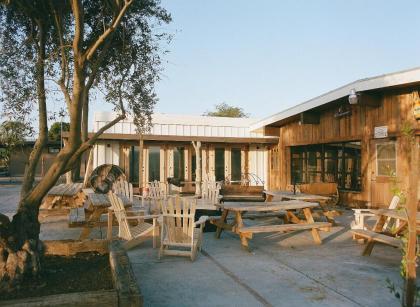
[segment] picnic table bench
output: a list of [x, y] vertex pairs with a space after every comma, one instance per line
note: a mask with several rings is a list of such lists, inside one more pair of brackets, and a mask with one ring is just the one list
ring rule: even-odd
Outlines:
[[[402, 233], [407, 226], [408, 220], [407, 216], [405, 212], [397, 209], [372, 209], [369, 211], [377, 216], [377, 220], [372, 230], [354, 229], [353, 228], [352, 233], [358, 237], [363, 238], [367, 240], [367, 244], [362, 253], [362, 255], [366, 256], [370, 256], [376, 243], [383, 243], [398, 248], [402, 246], [402, 241], [398, 236]], [[388, 224], [393, 220], [398, 220], [399, 224], [395, 228], [388, 232]], [[417, 224], [420, 225], [420, 212], [418, 212], [416, 216]]]
[[[254, 233], [281, 232], [287, 232], [305, 229], [310, 229], [314, 240], [317, 245], [322, 243], [319, 230], [329, 231], [331, 224], [327, 222], [315, 222], [312, 215], [311, 209], [319, 206], [319, 204], [294, 200], [289, 201], [279, 201], [267, 203], [243, 202], [229, 202], [218, 205], [222, 210], [222, 214], [220, 218], [211, 220], [211, 222], [217, 226], [216, 234], [216, 238], [220, 238], [222, 231], [227, 230], [231, 231], [239, 235], [241, 242], [242, 248], [249, 251], [248, 239], [252, 239]], [[261, 225], [245, 226], [243, 222], [243, 215], [247, 212], [278, 212], [280, 211], [284, 212], [285, 224], [273, 225]], [[298, 209], [304, 212], [305, 220], [300, 219], [295, 213]], [[235, 217], [233, 223], [227, 223], [227, 218], [229, 213], [233, 213]]]

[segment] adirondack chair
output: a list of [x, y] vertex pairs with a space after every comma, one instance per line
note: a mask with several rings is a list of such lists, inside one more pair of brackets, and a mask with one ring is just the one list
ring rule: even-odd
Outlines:
[[222, 197], [220, 194], [221, 187], [221, 183], [220, 182], [210, 181], [212, 182], [208, 181], [204, 183], [203, 182], [201, 198], [203, 199], [207, 199], [211, 200], [213, 204], [217, 204], [221, 202]]
[[123, 195], [125, 196], [129, 199], [132, 204], [134, 200], [133, 189], [133, 185], [125, 180], [123, 179], [121, 179], [116, 181], [113, 184], [112, 191], [116, 194]]
[[147, 197], [154, 200], [164, 200], [167, 198], [168, 194], [168, 187], [165, 183], [161, 183], [161, 182], [155, 180], [155, 181], [149, 183], [148, 186], [149, 191]]
[[[354, 213], [355, 220], [351, 222], [351, 229], [360, 229], [367, 230], [367, 228], [365, 224], [365, 217], [368, 217], [375, 216], [374, 214], [370, 213], [369, 209], [353, 209]], [[389, 209], [396, 209], [400, 200], [399, 196], [394, 196], [391, 201], [389, 207]], [[390, 222], [390, 218], [388, 218], [384, 225], [384, 229], [388, 228]]]
[[[126, 241], [123, 246], [127, 250], [132, 248], [151, 238], [153, 239], [153, 248], [156, 248], [156, 244], [158, 229], [157, 219], [160, 215], [128, 215], [122, 202], [120, 198], [113, 192], [109, 192], [108, 195], [114, 215], [115, 215], [119, 225], [118, 232], [118, 237]], [[129, 221], [133, 221], [137, 221], [137, 225], [135, 226], [130, 225]], [[152, 223], [147, 222], [144, 220], [152, 220]]]
[[[197, 222], [194, 221], [194, 217], [196, 209], [196, 199], [192, 198], [169, 197], [166, 201], [162, 201], [162, 218], [163, 216], [161, 227], [161, 245], [159, 253], [159, 260], [163, 255], [184, 256], [190, 257], [192, 261], [194, 261], [198, 250], [201, 250], [203, 227], [208, 218], [207, 216], [201, 216]], [[200, 226], [199, 229], [195, 227]]]

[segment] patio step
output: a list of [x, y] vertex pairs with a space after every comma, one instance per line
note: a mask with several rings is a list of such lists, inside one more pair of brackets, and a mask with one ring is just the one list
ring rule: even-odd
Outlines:
[[355, 235], [356, 235], [365, 239], [371, 240], [389, 245], [397, 248], [401, 247], [401, 243], [402, 243], [401, 239], [393, 237], [383, 234], [375, 232], [370, 230], [355, 229], [350, 231]]
[[74, 208], [70, 210], [69, 217], [69, 227], [80, 227], [82, 226], [86, 223], [86, 219], [84, 207], [80, 207], [82, 208]]

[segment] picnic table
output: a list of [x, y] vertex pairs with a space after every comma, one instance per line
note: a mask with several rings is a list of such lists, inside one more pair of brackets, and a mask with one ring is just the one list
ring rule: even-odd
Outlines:
[[[369, 211], [377, 216], [377, 220], [372, 230], [362, 229], [356, 229], [351, 231], [357, 236], [366, 239], [367, 243], [365, 248], [362, 253], [362, 255], [367, 256], [371, 255], [374, 245], [379, 242], [388, 245], [399, 248], [402, 242], [399, 236], [406, 228], [408, 224], [408, 218], [405, 211], [400, 209], [371, 209]], [[388, 224], [393, 220], [398, 221], [395, 226], [390, 232], [388, 229]], [[420, 212], [417, 212], [416, 218], [418, 227], [419, 230], [420, 220]]]
[[[222, 216], [218, 219], [213, 219], [211, 222], [217, 226], [216, 234], [216, 238], [220, 238], [222, 231], [227, 230], [231, 231], [239, 235], [241, 242], [242, 248], [249, 251], [248, 239], [252, 239], [254, 233], [283, 232], [287, 232], [301, 230], [311, 230], [313, 238], [316, 244], [321, 244], [322, 242], [319, 234], [319, 230], [324, 230], [329, 231], [331, 224], [327, 222], [315, 222], [312, 215], [311, 209], [319, 206], [319, 203], [314, 203], [296, 200], [291, 200], [287, 201], [278, 201], [267, 203], [245, 202], [228, 202], [216, 205], [222, 209]], [[243, 222], [243, 215], [247, 212], [278, 212], [280, 211], [284, 212], [284, 224], [272, 225], [265, 225], [245, 226]], [[304, 212], [305, 220], [300, 219], [295, 213], [298, 209]], [[227, 220], [229, 213], [234, 213], [234, 221], [228, 225]]]
[[46, 209], [50, 209], [58, 207], [68, 207], [72, 208], [77, 207], [83, 203], [84, 198], [84, 194], [82, 193], [83, 183], [72, 183], [68, 184], [60, 184], [51, 188], [48, 192], [40, 208]]
[[[85, 208], [81, 208], [85, 210], [90, 214], [88, 218], [83, 225], [83, 229], [80, 235], [79, 239], [83, 240], [87, 239], [93, 228], [100, 224], [100, 219], [102, 215], [108, 213], [108, 230], [107, 234], [109, 238], [109, 231], [112, 237], [112, 220], [113, 214], [109, 214], [108, 209], [111, 205], [108, 195], [104, 194], [94, 193], [87, 193], [86, 197], [87, 197], [86, 201]], [[129, 199], [123, 195], [119, 195], [125, 207], [129, 207], [132, 205]]]

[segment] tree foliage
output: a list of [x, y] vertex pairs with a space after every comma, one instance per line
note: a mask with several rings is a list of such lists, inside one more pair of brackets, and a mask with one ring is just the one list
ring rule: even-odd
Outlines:
[[215, 105], [215, 110], [213, 111], [208, 111], [203, 114], [203, 115], [208, 116], [222, 117], [243, 118], [249, 117], [249, 114], [245, 113], [243, 109], [239, 107], [237, 107], [231, 106], [224, 102], [219, 104]]
[[[0, 102], [3, 106], [3, 113], [10, 118], [30, 124], [37, 121], [38, 136], [27, 163], [21, 190], [21, 197], [17, 212], [11, 221], [4, 215], [0, 214], [0, 290], [15, 283], [27, 274], [39, 272], [38, 250], [40, 250], [38, 213], [41, 200], [62, 175], [74, 169], [83, 153], [92, 147], [103, 132], [131, 114], [139, 131], [147, 129], [157, 98], [153, 88], [160, 76], [162, 56], [165, 52], [163, 46], [170, 38], [162, 29], [162, 25], [170, 22], [171, 17], [158, 0], [0, 0]], [[64, 107], [69, 119], [69, 129], [67, 142], [54, 159], [44, 176], [39, 182], [35, 182], [35, 171], [48, 140], [48, 121], [52, 119], [56, 108]], [[87, 133], [90, 95], [101, 93], [105, 98], [104, 103], [112, 103], [116, 112], [116, 117], [88, 138]]]
[[70, 128], [70, 124], [66, 122], [54, 122], [51, 126], [48, 132], [48, 139], [51, 141], [60, 141], [61, 139], [61, 133], [63, 130], [63, 132], [67, 131], [68, 132]]
[[0, 150], [0, 161], [3, 166], [7, 168], [10, 166], [10, 160], [11, 156], [15, 150], [24, 145], [26, 138], [32, 136], [32, 130], [28, 126], [21, 122], [15, 121], [4, 121], [0, 126], [0, 146], [2, 150]]

